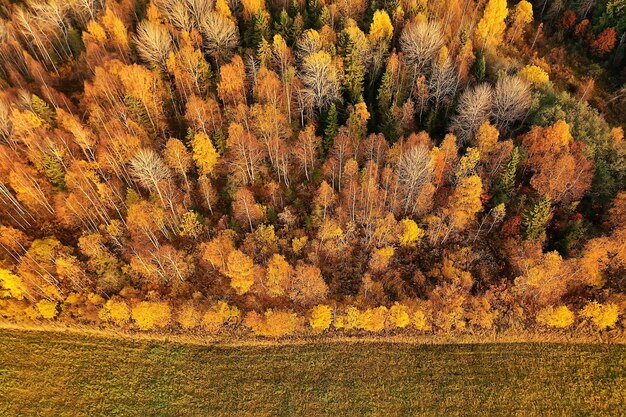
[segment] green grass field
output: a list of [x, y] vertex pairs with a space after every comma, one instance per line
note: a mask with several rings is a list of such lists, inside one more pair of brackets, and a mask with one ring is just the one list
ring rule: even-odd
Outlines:
[[626, 345], [566, 345], [516, 344], [467, 345], [410, 345], [375, 343], [353, 344], [341, 343], [267, 347], [210, 347], [159, 342], [121, 340], [71, 334], [0, 330], [0, 416], [245, 416], [486, 416], [626, 416]]

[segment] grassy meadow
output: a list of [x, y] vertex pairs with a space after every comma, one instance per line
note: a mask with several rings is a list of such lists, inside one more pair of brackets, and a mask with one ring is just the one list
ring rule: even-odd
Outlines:
[[626, 345], [498, 344], [470, 345], [418, 345], [375, 343], [327, 343], [257, 347], [217, 347], [108, 338], [65, 333], [0, 330], [0, 416], [342, 416], [615, 416], [626, 415]]

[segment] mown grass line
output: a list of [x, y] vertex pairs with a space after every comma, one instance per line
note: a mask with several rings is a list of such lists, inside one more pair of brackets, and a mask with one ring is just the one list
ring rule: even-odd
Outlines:
[[626, 414], [626, 345], [497, 344], [467, 345], [411, 345], [380, 343], [349, 344], [335, 343], [262, 347], [224, 347], [103, 338], [93, 336], [47, 332], [22, 332], [15, 330], [0, 330], [0, 416], [275, 416], [495, 416], [620, 416]]

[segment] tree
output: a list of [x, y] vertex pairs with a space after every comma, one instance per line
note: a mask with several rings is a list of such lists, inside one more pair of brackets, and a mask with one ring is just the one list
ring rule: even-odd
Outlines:
[[163, 328], [169, 325], [171, 316], [171, 309], [169, 303], [165, 302], [159, 302], [143, 301], [136, 304], [132, 307], [132, 318], [136, 325], [141, 330], [152, 330], [156, 328]]
[[235, 250], [235, 248], [231, 234], [232, 231], [223, 231], [210, 241], [204, 244], [201, 249], [202, 251], [202, 259], [210, 264], [224, 274], [227, 269], [228, 259], [231, 252]]
[[169, 73], [174, 75], [175, 84], [180, 97], [185, 101], [195, 95], [202, 97], [206, 96], [212, 84], [212, 71], [201, 50], [197, 47], [194, 39], [187, 32], [183, 32], [178, 51], [170, 53], [167, 60], [167, 69]]
[[480, 126], [477, 131], [475, 143], [478, 149], [481, 161], [485, 162], [489, 160], [489, 155], [493, 153], [496, 149], [498, 141], [499, 134], [498, 130], [488, 121], [484, 121]]
[[615, 47], [617, 38], [615, 28], [609, 27], [602, 31], [597, 37], [593, 38], [590, 42], [590, 46], [594, 55], [598, 57], [602, 58], [612, 52]]
[[233, 212], [236, 219], [241, 223], [247, 223], [251, 232], [254, 228], [258, 223], [263, 215], [263, 211], [261, 206], [257, 204], [251, 191], [246, 188], [240, 188], [235, 194], [233, 201]]
[[506, 0], [489, 0], [485, 8], [483, 16], [476, 26], [475, 35], [477, 45], [481, 45], [482, 50], [491, 49], [497, 46], [502, 42], [506, 25], [505, 20], [508, 14], [507, 4]]
[[537, 201], [534, 205], [528, 207], [525, 211], [523, 217], [522, 226], [524, 235], [527, 239], [536, 240], [543, 240], [545, 237], [545, 228], [551, 217], [551, 199], [548, 197], [543, 197]]
[[332, 308], [327, 305], [321, 304], [312, 308], [310, 314], [309, 323], [312, 329], [316, 332], [322, 332], [329, 329], [332, 321]]
[[274, 310], [270, 309], [265, 311], [262, 315], [254, 311], [248, 313], [244, 319], [244, 324], [253, 331], [255, 335], [278, 338], [291, 335], [301, 328], [300, 320], [296, 313], [289, 311]]
[[368, 36], [369, 40], [372, 45], [382, 44], [387, 46], [391, 40], [393, 33], [393, 29], [394, 29], [388, 14], [385, 10], [376, 10], [374, 13]]
[[537, 192], [550, 198], [556, 203], [562, 202], [566, 204], [581, 198], [591, 185], [593, 167], [591, 162], [583, 155], [583, 147], [573, 140], [569, 126], [565, 121], [559, 120], [552, 126], [542, 127], [533, 127], [530, 132], [521, 137], [522, 145], [525, 149], [527, 154], [527, 166], [534, 171], [530, 183]]
[[321, 147], [321, 138], [315, 135], [315, 129], [313, 125], [309, 124], [304, 129], [299, 132], [297, 140], [292, 147], [292, 152], [294, 157], [301, 169], [304, 173], [307, 180], [311, 179], [313, 173], [319, 162], [318, 153]]
[[138, 24], [134, 40], [137, 51], [142, 60], [154, 68], [164, 69], [169, 55], [173, 48], [173, 42], [170, 34], [164, 26], [153, 22], [144, 20]]
[[225, 105], [230, 104], [235, 105], [246, 102], [245, 91], [245, 69], [243, 61], [239, 55], [235, 55], [229, 64], [222, 66], [220, 70], [220, 80], [218, 86], [218, 93], [219, 97]]
[[519, 147], [515, 147], [500, 172], [494, 183], [494, 204], [497, 205], [503, 203], [508, 204], [515, 186], [517, 168], [520, 161], [520, 156]]
[[543, 309], [538, 313], [536, 319], [539, 324], [546, 326], [558, 328], [566, 328], [570, 326], [574, 323], [574, 313], [566, 306], [562, 305], [555, 308], [555, 307], [550, 306]]
[[329, 54], [323, 51], [319, 51], [310, 55], [305, 58], [301, 68], [301, 78], [304, 88], [305, 103], [311, 108], [321, 111], [325, 110], [334, 102], [340, 100], [340, 77], [333, 63]]
[[393, 256], [395, 252], [395, 248], [387, 246], [379, 249], [375, 249], [372, 253], [370, 260], [369, 265], [370, 270], [374, 272], [382, 272], [386, 270], [389, 265], [390, 260]]
[[201, 22], [200, 31], [204, 38], [204, 50], [215, 60], [218, 65], [228, 61], [239, 42], [239, 36], [237, 28], [233, 21], [219, 13], [209, 12]]
[[192, 142], [193, 154], [193, 159], [198, 167], [200, 175], [211, 175], [216, 164], [219, 158], [219, 156], [212, 142], [206, 134], [201, 132], [194, 135]]
[[407, 64], [413, 66], [414, 80], [417, 74], [425, 70], [435, 57], [443, 45], [444, 40], [440, 24], [434, 21], [426, 21], [422, 19], [414, 19], [405, 26], [400, 37], [400, 48], [404, 53]]
[[302, 35], [298, 41], [296, 47], [296, 56], [299, 62], [303, 62], [305, 58], [320, 51], [323, 47], [322, 40], [320, 36], [319, 32], [313, 29], [307, 29]]
[[400, 328], [404, 328], [408, 326], [411, 321], [408, 306], [395, 302], [389, 310], [389, 320], [393, 326]]
[[497, 80], [494, 92], [492, 104], [492, 113], [495, 124], [499, 129], [505, 129], [509, 127], [514, 123], [524, 118], [528, 113], [531, 103], [531, 95], [527, 84], [518, 77], [505, 76]]
[[199, 326], [201, 319], [201, 315], [197, 308], [195, 307], [193, 302], [187, 302], [179, 309], [177, 316], [177, 321], [181, 326], [185, 330], [190, 330], [194, 329]]
[[36, 308], [38, 313], [42, 318], [50, 320], [55, 318], [58, 314], [58, 303], [55, 301], [43, 299], [36, 303]]
[[183, 177], [187, 191], [190, 191], [190, 185], [188, 179], [187, 174], [191, 166], [192, 157], [183, 142], [174, 138], [172, 138], [167, 141], [166, 146], [163, 152], [164, 160], [167, 166]]
[[234, 250], [229, 253], [227, 261], [226, 275], [231, 279], [231, 286], [237, 294], [242, 295], [249, 291], [254, 283], [257, 276], [258, 268], [253, 262], [251, 258], [238, 250]]
[[524, 29], [527, 25], [533, 21], [533, 11], [532, 4], [525, 0], [520, 0], [516, 5], [514, 9], [512, 14], [511, 25], [509, 29], [509, 38], [511, 42], [515, 42], [518, 36], [523, 35]]
[[301, 262], [296, 266], [292, 281], [287, 293], [290, 299], [296, 303], [305, 306], [320, 302], [325, 300], [328, 294], [329, 290], [327, 285], [322, 277], [320, 269], [315, 266], [306, 264]]
[[542, 87], [546, 86], [549, 82], [549, 77], [547, 73], [541, 68], [535, 65], [526, 65], [518, 72], [518, 76], [525, 80], [530, 84], [537, 87]]
[[21, 277], [11, 272], [10, 270], [1, 268], [0, 271], [0, 282], [1, 286], [0, 291], [0, 297], [11, 297], [20, 300], [22, 300], [26, 294], [27, 295], [26, 289], [22, 281]]
[[347, 93], [348, 97], [350, 103], [357, 103], [362, 99], [363, 91], [363, 83], [365, 75], [365, 70], [362, 58], [362, 53], [357, 43], [348, 36], [345, 36], [349, 39], [346, 42], [345, 51], [343, 54], [343, 64], [344, 74], [343, 78], [344, 88]]
[[458, 84], [458, 77], [457, 72], [453, 65], [451, 60], [448, 55], [447, 48], [443, 47], [437, 60], [432, 68], [431, 74], [427, 84], [431, 99], [434, 103], [434, 111], [437, 112], [441, 104], [447, 99], [449, 99], [455, 95]]
[[413, 247], [417, 245], [423, 237], [425, 233], [413, 220], [407, 218], [399, 222], [398, 227], [398, 241], [401, 247]]
[[450, 199], [450, 203], [448, 207], [448, 214], [450, 217], [450, 227], [455, 230], [460, 231], [464, 230], [475, 220], [476, 214], [482, 210], [482, 202], [480, 198], [482, 191], [482, 183], [481, 178], [475, 175], [471, 175], [461, 179], [455, 189]]
[[398, 162], [397, 170], [398, 178], [402, 187], [404, 196], [404, 214], [414, 214], [416, 210], [416, 201], [423, 189], [431, 182], [433, 173], [429, 153], [426, 147], [422, 145], [415, 145], [402, 154]]
[[322, 147], [325, 154], [332, 148], [334, 140], [338, 133], [339, 128], [338, 115], [337, 109], [335, 103], [332, 103], [326, 115], [325, 120], [324, 136], [323, 138]]
[[122, 326], [128, 323], [131, 317], [131, 310], [127, 303], [123, 300], [113, 298], [108, 300], [104, 305], [99, 312], [100, 319], [106, 322], [111, 322], [118, 326]]
[[616, 304], [612, 303], [601, 304], [595, 301], [589, 303], [581, 310], [580, 315], [591, 320], [598, 330], [604, 330], [615, 326], [619, 317], [619, 308]]
[[269, 295], [275, 297], [284, 295], [287, 288], [289, 288], [294, 271], [291, 265], [285, 260], [284, 256], [277, 254], [273, 254], [267, 264], [267, 270], [265, 276], [265, 280], [264, 284]]
[[228, 305], [225, 301], [219, 301], [210, 307], [205, 313], [202, 318], [202, 325], [205, 330], [210, 333], [217, 333], [224, 325], [235, 325], [239, 323], [241, 318], [241, 312], [237, 307]]
[[493, 95], [493, 91], [490, 85], [483, 83], [465, 90], [461, 96], [457, 110], [458, 112], [454, 119], [453, 123], [455, 130], [457, 136], [462, 143], [473, 143], [474, 136], [482, 123], [490, 117]]

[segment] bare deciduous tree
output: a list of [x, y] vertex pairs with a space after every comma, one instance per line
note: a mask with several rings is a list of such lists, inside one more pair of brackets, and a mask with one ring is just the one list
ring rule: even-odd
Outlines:
[[168, 57], [173, 48], [173, 42], [170, 34], [164, 26], [145, 20], [138, 24], [135, 40], [135, 44], [139, 55], [143, 61], [154, 67], [164, 68]]
[[330, 54], [320, 51], [305, 58], [301, 70], [301, 79], [304, 86], [304, 92], [307, 104], [312, 107], [318, 110], [326, 109], [331, 103], [339, 100], [340, 96], [340, 78], [338, 73], [331, 61]]
[[409, 65], [413, 66], [415, 73], [421, 72], [433, 59], [444, 44], [444, 37], [443, 37], [440, 24], [434, 21], [427, 22], [421, 21], [414, 21], [406, 25], [403, 30], [400, 39], [400, 46]]
[[466, 143], [471, 141], [482, 123], [489, 118], [492, 104], [493, 91], [491, 85], [484, 83], [465, 90], [460, 99], [458, 107], [458, 113], [453, 122], [454, 128], [457, 136], [462, 143]]
[[448, 57], [443, 63], [434, 65], [431, 75], [428, 81], [428, 89], [436, 111], [438, 110], [443, 100], [447, 97], [451, 97], [455, 95], [458, 82], [458, 74], [451, 61]]
[[494, 122], [499, 129], [506, 129], [513, 123], [522, 119], [526, 116], [531, 104], [531, 96], [529, 87], [527, 83], [518, 77], [505, 76], [499, 79], [496, 84], [492, 104], [492, 111]]
[[149, 148], [143, 148], [137, 152], [130, 162], [131, 166], [131, 172], [140, 185], [151, 191], [158, 191], [158, 184], [162, 181], [166, 180], [170, 178], [170, 172], [159, 155], [153, 150]]
[[205, 51], [209, 54], [219, 63], [226, 62], [232, 55], [234, 49], [238, 45], [239, 39], [238, 29], [233, 21], [217, 13], [211, 12], [202, 20], [200, 30], [204, 38]]
[[432, 170], [429, 152], [426, 146], [420, 144], [411, 148], [407, 151], [403, 153], [398, 162], [397, 169], [398, 178], [402, 188], [404, 196], [404, 211], [406, 215], [414, 209], [415, 200], [419, 195], [424, 186], [430, 182], [432, 178]]

